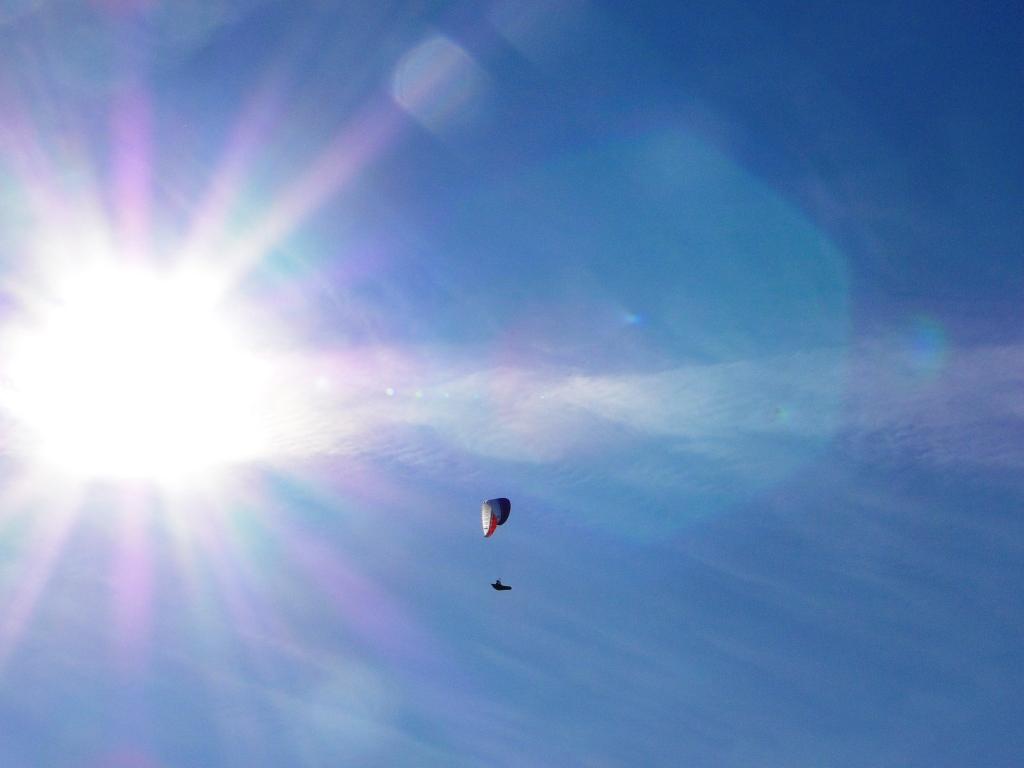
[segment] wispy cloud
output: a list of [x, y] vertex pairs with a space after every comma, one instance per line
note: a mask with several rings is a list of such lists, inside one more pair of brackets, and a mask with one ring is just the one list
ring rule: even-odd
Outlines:
[[1024, 421], [1024, 344], [990, 345], [954, 350], [944, 370], [924, 374], [890, 346], [873, 344], [851, 364], [850, 405], [844, 418], [842, 438], [849, 448], [861, 455], [894, 460], [915, 460], [928, 464], [1018, 468], [1024, 466], [1024, 446], [1019, 437]]
[[439, 349], [410, 355], [387, 349], [350, 355], [351, 360], [374, 360], [373, 365], [338, 370], [326, 391], [308, 394], [314, 377], [299, 359], [289, 397], [281, 399], [279, 446], [284, 453], [330, 452], [340, 454], [391, 451], [398, 460], [418, 454], [412, 444], [400, 449], [393, 439], [395, 429], [413, 428], [427, 432], [404, 432], [405, 440], [426, 434], [452, 451], [530, 464], [614, 454], [620, 444], [654, 444], [714, 463], [742, 477], [742, 461], [754, 462], [759, 473], [778, 456], [832, 441], [866, 458], [916, 460], [931, 464], [980, 463], [1011, 467], [1024, 463], [1024, 449], [1013, 436], [1024, 414], [1024, 346], [982, 346], [953, 352], [942, 370], [921, 372], [897, 345], [879, 340], [848, 349], [822, 350], [716, 364], [694, 364], [634, 373], [588, 373], [527, 366], [496, 366], [473, 370], [472, 358]]

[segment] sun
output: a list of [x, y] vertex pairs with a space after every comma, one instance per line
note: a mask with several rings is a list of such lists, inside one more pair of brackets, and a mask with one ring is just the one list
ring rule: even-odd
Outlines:
[[40, 462], [83, 477], [138, 478], [172, 481], [219, 466], [257, 457], [265, 447], [268, 367], [226, 309], [214, 278], [204, 272], [108, 265], [63, 276], [25, 320], [7, 333], [3, 349], [7, 410], [16, 423], [22, 450]]

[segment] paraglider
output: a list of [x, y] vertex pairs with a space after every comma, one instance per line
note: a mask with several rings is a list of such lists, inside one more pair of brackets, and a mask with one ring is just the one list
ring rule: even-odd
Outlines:
[[[484, 501], [481, 508], [481, 521], [484, 537], [489, 538], [495, 533], [496, 529], [507, 521], [511, 510], [511, 503], [509, 499], [501, 497]], [[500, 578], [490, 585], [497, 591], [504, 591], [511, 590], [510, 586], [502, 584]]]
[[481, 510], [481, 515], [483, 532], [485, 537], [489, 537], [493, 535], [497, 527], [504, 524], [507, 520], [510, 514], [511, 504], [509, 498], [496, 498], [483, 502]]

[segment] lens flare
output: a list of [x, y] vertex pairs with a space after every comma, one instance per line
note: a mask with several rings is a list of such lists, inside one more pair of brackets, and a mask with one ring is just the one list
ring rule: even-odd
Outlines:
[[948, 354], [948, 344], [945, 330], [937, 320], [927, 316], [920, 316], [913, 319], [911, 326], [904, 333], [904, 348], [907, 361], [913, 370], [923, 376], [932, 376], [938, 374], [946, 365]]

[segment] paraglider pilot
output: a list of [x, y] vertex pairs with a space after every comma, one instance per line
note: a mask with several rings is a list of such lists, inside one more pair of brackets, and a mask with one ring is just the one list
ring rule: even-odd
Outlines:
[[494, 589], [498, 591], [502, 591], [511, 590], [511, 586], [505, 585], [502, 584], [500, 579], [498, 579], [493, 583], [491, 585]]

